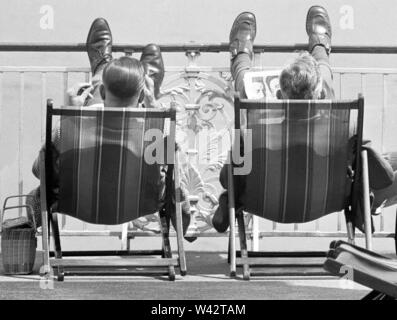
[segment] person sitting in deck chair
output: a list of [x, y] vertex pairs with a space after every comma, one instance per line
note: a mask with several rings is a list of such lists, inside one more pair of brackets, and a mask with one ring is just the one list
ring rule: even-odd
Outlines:
[[[68, 92], [71, 105], [78, 106], [97, 106], [102, 104], [106, 107], [127, 107], [136, 108], [142, 105], [148, 108], [161, 107], [156, 100], [159, 94], [159, 89], [164, 76], [164, 68], [160, 48], [156, 45], [152, 44], [145, 47], [140, 61], [134, 58], [126, 56], [116, 59], [112, 59], [112, 37], [108, 24], [105, 19], [99, 18], [93, 22], [87, 38], [87, 50], [93, 75], [92, 84], [78, 84]], [[53, 147], [54, 173], [58, 172], [60, 134], [59, 126], [53, 129]], [[40, 200], [40, 188], [38, 187], [30, 193], [35, 197], [26, 201], [33, 207], [36, 221], [41, 223]], [[182, 208], [183, 231], [184, 235], [190, 223], [190, 207], [188, 201], [183, 201]], [[167, 166], [162, 166], [161, 170], [162, 180], [162, 193], [165, 197], [165, 181], [167, 173]], [[33, 174], [39, 179], [39, 158], [33, 164]], [[56, 199], [58, 192], [58, 177], [54, 176], [54, 199]], [[176, 223], [175, 210], [171, 210], [172, 214], [170, 218], [174, 227]]]
[[[305, 100], [318, 99], [335, 99], [335, 94], [333, 88], [333, 75], [329, 60], [331, 49], [331, 39], [332, 33], [330, 19], [325, 8], [318, 6], [314, 6], [309, 9], [306, 24], [306, 30], [309, 37], [308, 52], [302, 52], [289, 64], [283, 69], [279, 77], [280, 89], [277, 93], [277, 99]], [[235, 89], [243, 99], [247, 97], [244, 85], [244, 75], [251, 70], [253, 55], [253, 44], [256, 34], [256, 20], [254, 14], [247, 12], [243, 12], [235, 20], [230, 33], [231, 71], [235, 84]], [[369, 146], [367, 142], [364, 146], [368, 152], [370, 186], [372, 190], [381, 190], [391, 185], [394, 180], [393, 169], [385, 159]], [[226, 191], [220, 195], [219, 204], [212, 221], [215, 229], [221, 233], [225, 232], [229, 226], [228, 201], [228, 193]], [[245, 176], [235, 176], [236, 207], [240, 207], [241, 199], [236, 195], [243, 195]], [[222, 186], [227, 190], [227, 164], [221, 169], [220, 178]], [[363, 221], [359, 216], [355, 222], [357, 227], [363, 230]]]
[[[112, 53], [112, 42], [113, 44], [112, 34], [108, 22], [103, 18], [96, 18], [93, 22], [89, 31], [86, 42], [86, 47], [88, 56], [90, 63], [92, 75], [92, 79], [91, 83], [82, 83], [78, 84], [68, 92], [70, 97], [70, 101], [72, 105], [83, 105], [88, 106], [103, 102], [100, 90], [102, 82], [102, 77], [103, 71], [108, 63], [113, 60]], [[149, 44], [143, 49], [140, 61], [145, 69], [146, 79], [153, 88], [153, 94], [146, 94], [144, 103], [146, 107], [155, 107], [159, 104], [154, 100], [159, 98], [161, 85], [164, 78], [164, 64], [160, 49], [156, 44]]]

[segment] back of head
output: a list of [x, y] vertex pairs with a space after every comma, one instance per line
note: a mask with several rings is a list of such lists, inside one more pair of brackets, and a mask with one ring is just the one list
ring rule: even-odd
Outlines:
[[124, 56], [118, 59], [114, 59], [108, 63], [104, 69], [102, 77], [105, 88], [109, 92], [116, 98], [122, 100], [128, 100], [134, 98], [138, 98], [142, 91], [145, 83], [144, 70], [142, 63], [138, 60], [134, 58]]
[[318, 99], [321, 97], [322, 83], [321, 73], [317, 61], [308, 52], [304, 51], [299, 53], [298, 57], [285, 67], [281, 73], [280, 78], [280, 86], [282, 94], [285, 99]]

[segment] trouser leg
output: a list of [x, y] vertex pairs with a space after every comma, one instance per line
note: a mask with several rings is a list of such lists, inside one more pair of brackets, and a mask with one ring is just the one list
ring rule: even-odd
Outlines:
[[335, 95], [333, 87], [333, 73], [330, 65], [329, 56], [325, 47], [321, 45], [316, 45], [313, 49], [311, 54], [319, 64], [320, 71], [323, 81], [323, 97], [321, 98], [328, 99], [334, 99]]
[[91, 93], [92, 94], [92, 98], [88, 99], [85, 104], [87, 106], [103, 103], [103, 100], [100, 93], [100, 87], [102, 84], [102, 77], [103, 71], [106, 65], [106, 64], [101, 65], [103, 66], [98, 67], [98, 68], [92, 78], [91, 83], [93, 87], [93, 89]]
[[377, 208], [383, 205], [387, 206], [391, 206], [395, 204], [397, 204], [397, 171], [395, 171], [394, 174], [394, 181], [392, 185], [386, 188], [379, 190], [373, 190], [374, 194], [374, 199], [373, 208]]
[[233, 78], [235, 82], [235, 91], [240, 94], [241, 99], [242, 98], [247, 98], [244, 85], [244, 76], [246, 72], [250, 71], [252, 65], [252, 61], [248, 53], [242, 52], [238, 54], [231, 60], [231, 73]]
[[377, 208], [378, 207], [382, 205], [383, 203], [387, 206], [391, 206], [397, 204], [397, 152], [394, 152], [387, 155], [386, 158], [394, 171], [394, 180], [393, 184], [386, 188], [379, 190], [374, 190], [374, 195], [375, 197], [373, 207]]

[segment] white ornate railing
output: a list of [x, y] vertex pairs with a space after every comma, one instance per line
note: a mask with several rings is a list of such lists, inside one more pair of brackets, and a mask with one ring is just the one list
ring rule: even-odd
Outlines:
[[[165, 80], [161, 92], [161, 101], [177, 103], [178, 112], [178, 140], [185, 154], [183, 182], [188, 190], [194, 218], [189, 230], [189, 235], [200, 236], [222, 236], [212, 229], [211, 218], [216, 208], [221, 187], [218, 179], [220, 170], [225, 160], [230, 144], [230, 130], [233, 124], [233, 87], [227, 60], [224, 67], [200, 66], [200, 51], [225, 51], [222, 46], [212, 48], [202, 45], [201, 47], [181, 46], [178, 51], [184, 51], [187, 58], [185, 65], [176, 67], [167, 67]], [[30, 168], [44, 137], [45, 101], [50, 96], [58, 104], [66, 104], [66, 89], [77, 81], [90, 81], [89, 68], [43, 67], [22, 67], [0, 66], [0, 143], [2, 154], [0, 161], [0, 200], [11, 194], [22, 194], [28, 192], [39, 183], [31, 173]], [[394, 130], [397, 126], [397, 108], [394, 95], [397, 90], [397, 69], [368, 69], [334, 68], [335, 90], [339, 98], [357, 97], [358, 92], [363, 92], [366, 99], [365, 137], [370, 137], [376, 147], [384, 152], [397, 150], [397, 143], [393, 137]], [[257, 248], [258, 238], [263, 237], [310, 237], [314, 236], [329, 237], [340, 237], [345, 235], [344, 219], [342, 214], [335, 214], [305, 225], [282, 225], [263, 220], [259, 221], [247, 216], [250, 223], [249, 233], [253, 240], [253, 249]], [[62, 235], [77, 236], [121, 235], [121, 226], [111, 227], [89, 225], [63, 215], [61, 222]], [[155, 215], [134, 222], [128, 237], [153, 236], [158, 229]], [[392, 237], [395, 216], [393, 208], [388, 208], [381, 216], [376, 218], [376, 237]], [[261, 64], [261, 52], [255, 54], [255, 68], [264, 68]], [[130, 54], [138, 46], [127, 48], [123, 48]], [[395, 48], [388, 48], [386, 53], [394, 53]], [[277, 65], [266, 69], [280, 69]], [[19, 46], [10, 49], [26, 49]], [[0, 50], [4, 50], [4, 45], [0, 45]]]

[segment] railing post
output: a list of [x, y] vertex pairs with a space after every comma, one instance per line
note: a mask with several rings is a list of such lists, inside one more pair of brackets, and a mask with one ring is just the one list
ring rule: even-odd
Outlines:
[[[24, 192], [23, 165], [24, 165], [23, 161], [24, 157], [23, 153], [24, 149], [23, 147], [24, 129], [24, 122], [25, 100], [25, 72], [20, 72], [20, 102], [18, 120], [18, 192], [20, 195], [25, 193]], [[19, 202], [19, 206], [18, 213], [20, 217], [22, 214], [22, 197], [18, 200]]]
[[259, 251], [259, 223], [258, 218], [256, 215], [252, 215], [252, 237], [251, 250], [254, 251]]
[[262, 52], [254, 52], [254, 59], [253, 61], [254, 67], [258, 68], [262, 67]]
[[134, 52], [135, 51], [131, 50], [125, 49], [124, 52], [125, 56], [127, 56], [132, 57], [132, 56]]
[[188, 63], [187, 68], [192, 67], [197, 67], [197, 61], [200, 55], [200, 51], [198, 50], [189, 50], [185, 52], [188, 59]]
[[121, 243], [121, 250], [125, 250], [129, 251], [130, 249], [130, 241], [128, 237], [128, 231], [129, 223], [124, 223], [122, 226]]
[[[0, 72], [0, 120], [3, 119], [3, 76], [3, 72]], [[0, 170], [0, 198], [3, 199], [4, 197], [3, 191], [4, 171], [2, 170]], [[3, 130], [2, 121], [0, 121], [0, 146], [4, 147], [3, 143], [2, 138], [4, 135]], [[1, 213], [0, 215], [1, 217]]]

